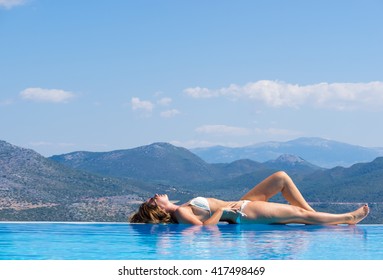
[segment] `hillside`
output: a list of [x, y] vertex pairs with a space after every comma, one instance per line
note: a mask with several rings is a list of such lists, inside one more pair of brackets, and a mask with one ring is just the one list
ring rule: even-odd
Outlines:
[[[380, 157], [369, 163], [359, 163], [347, 168], [339, 167], [314, 173], [307, 176], [299, 183], [302, 189], [305, 193], [312, 201], [329, 202], [329, 204], [323, 203], [318, 204], [326, 210], [330, 210], [336, 212], [351, 210], [362, 203], [370, 203], [371, 213], [364, 223], [383, 223], [383, 157]], [[322, 208], [317, 208], [318, 210], [322, 210]]]
[[113, 177], [126, 178], [131, 178], [148, 181], [154, 181], [166, 183], [172, 183], [183, 184], [184, 182], [207, 181], [218, 175], [215, 168], [184, 148], [176, 147], [167, 143], [155, 143], [150, 145], [124, 150], [97, 153], [87, 152], [74, 152], [69, 154], [53, 156], [51, 159], [65, 165], [78, 169]]
[[298, 156], [294, 155], [287, 154], [283, 154], [274, 160], [270, 160], [263, 163], [264, 166], [272, 169], [283, 170], [291, 174], [292, 175], [304, 175], [313, 173], [313, 171], [324, 170], [324, 168], [321, 168], [304, 160], [304, 159]]
[[0, 141], [0, 220], [66, 220], [70, 221], [77, 220], [96, 220], [100, 221], [113, 219], [126, 220], [126, 215], [132, 210], [129, 201], [134, 202], [143, 196], [147, 196], [147, 192], [117, 179], [104, 177], [68, 168], [44, 157], [33, 151], [14, 146], [4, 141]]
[[316, 172], [309, 175], [300, 181], [302, 187], [313, 200], [330, 201], [335, 202], [343, 201], [346, 196], [348, 202], [361, 202], [365, 201], [372, 202], [379, 202], [383, 201], [383, 157], [380, 157], [369, 163], [358, 163], [348, 168], [338, 167], [332, 169]]
[[153, 143], [153, 144], [132, 149], [123, 150], [99, 153], [83, 152], [77, 152], [61, 155], [51, 157], [51, 159], [72, 168], [80, 169], [89, 172], [115, 177], [149, 181], [154, 183], [173, 184], [185, 187], [192, 187], [200, 190], [199, 185], [204, 185], [211, 182], [233, 179], [240, 176], [266, 169], [269, 170], [284, 170], [301, 175], [319, 170], [320, 168], [294, 156], [285, 155], [275, 160], [264, 164], [250, 160], [238, 160], [230, 163], [212, 164], [207, 163], [187, 149], [181, 147], [177, 147], [167, 143]]
[[250, 159], [255, 161], [262, 162], [273, 160], [284, 154], [290, 154], [300, 157], [317, 166], [328, 168], [332, 168], [338, 166], [348, 167], [356, 163], [365, 162], [369, 162], [380, 156], [383, 156], [383, 148], [369, 148], [318, 138], [299, 138], [294, 140], [285, 142], [267, 142], [249, 146], [233, 148], [220, 146], [191, 149], [191, 151], [209, 163], [218, 163], [231, 162], [240, 159]]

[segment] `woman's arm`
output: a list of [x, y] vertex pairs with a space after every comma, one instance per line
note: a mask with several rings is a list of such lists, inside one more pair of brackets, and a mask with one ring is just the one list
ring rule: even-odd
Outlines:
[[182, 207], [179, 207], [176, 211], [175, 213], [177, 221], [181, 224], [205, 225], [217, 225], [220, 220], [222, 216], [224, 209], [222, 208], [217, 209], [217, 211], [215, 211], [211, 217], [204, 222], [200, 221], [191, 211]]
[[203, 225], [214, 225], [218, 224], [218, 223], [220, 220], [222, 216], [224, 209], [222, 208], [218, 208], [220, 209], [216, 209], [218, 210], [214, 212], [212, 216], [203, 223]]

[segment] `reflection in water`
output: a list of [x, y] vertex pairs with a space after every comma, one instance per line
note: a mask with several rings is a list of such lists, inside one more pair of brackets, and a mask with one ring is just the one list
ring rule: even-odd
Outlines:
[[326, 259], [378, 259], [383, 260], [383, 251], [380, 246], [383, 242], [383, 226], [376, 225], [338, 226], [271, 225], [256, 225], [252, 224], [240, 225], [220, 224], [216, 226], [206, 226], [130, 224], [32, 223], [0, 223], [0, 259], [98, 259], [123, 260], [158, 259], [210, 259], [214, 260], [221, 259]]
[[[131, 225], [141, 239], [141, 244], [148, 244], [150, 251], [156, 254], [157, 259], [356, 259], [371, 258], [360, 252], [365, 250], [366, 232], [363, 228], [356, 226], [316, 226], [294, 225], [223, 225], [202, 227], [198, 226], [176, 225], [135, 225]], [[352, 243], [353, 250], [349, 250]]]

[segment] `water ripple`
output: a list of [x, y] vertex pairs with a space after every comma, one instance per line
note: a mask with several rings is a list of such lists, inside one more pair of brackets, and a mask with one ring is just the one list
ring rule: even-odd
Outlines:
[[99, 224], [75, 223], [0, 223], [0, 259], [80, 259], [85, 260], [100, 259], [108, 259], [112, 260], [121, 259], [315, 259], [383, 259], [383, 252], [380, 246], [383, 242], [383, 225], [331, 226], [277, 225], [222, 225], [207, 227], [180, 225]]

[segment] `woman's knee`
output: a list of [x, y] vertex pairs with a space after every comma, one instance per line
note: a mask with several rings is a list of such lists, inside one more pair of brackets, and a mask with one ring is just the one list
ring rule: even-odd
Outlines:
[[275, 172], [272, 176], [274, 179], [284, 181], [290, 178], [288, 174], [284, 171], [277, 171], [279, 172]]
[[311, 220], [311, 217], [309, 212], [299, 207], [294, 207], [294, 209], [291, 213], [291, 220], [300, 223], [305, 223]]

